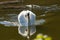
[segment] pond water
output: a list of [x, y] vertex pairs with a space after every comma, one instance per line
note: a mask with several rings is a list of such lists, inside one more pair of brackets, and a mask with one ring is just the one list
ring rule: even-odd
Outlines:
[[[37, 9], [33, 9], [31, 11], [35, 13], [37, 17], [36, 17], [36, 20], [41, 20], [41, 19], [44, 19], [46, 21], [43, 25], [38, 25], [38, 26], [36, 26], [36, 30], [37, 32], [34, 35], [31, 36], [31, 40], [33, 40], [36, 37], [37, 34], [42, 33], [42, 34], [45, 34], [52, 37], [53, 40], [60, 40], [60, 6], [58, 4], [57, 5], [54, 4], [54, 6], [52, 5], [45, 6], [44, 4], [43, 6], [40, 6], [40, 4], [39, 5], [41, 8], [39, 9], [38, 7]], [[12, 27], [11, 25], [10, 27], [4, 26], [4, 25], [0, 24], [0, 40], [28, 40], [28, 39], [26, 39], [26, 37], [24, 37], [19, 34], [18, 34], [18, 27]], [[0, 23], [1, 21], [9, 21], [12, 22], [12, 21], [14, 22], [17, 21], [17, 17], [18, 15], [22, 10], [19, 9], [0, 9]], [[34, 3], [35, 4], [35, 3]], [[42, 5], [42, 4], [41, 5]], [[58, 6], [57, 5], [58, 5]]]

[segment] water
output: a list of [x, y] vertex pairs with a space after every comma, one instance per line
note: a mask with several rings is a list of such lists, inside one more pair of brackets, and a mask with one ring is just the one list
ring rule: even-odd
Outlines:
[[[47, 34], [45, 35], [51, 36], [53, 40], [60, 40], [60, 18], [59, 20], [60, 16], [60, 10], [55, 10], [57, 11], [53, 10], [55, 11], [50, 11], [46, 12], [43, 8], [43, 10], [37, 10], [33, 9], [32, 11], [37, 15], [36, 19], [38, 20], [42, 19], [47, 20], [45, 21], [47, 22], [42, 25], [40, 25], [36, 26], [37, 31], [32, 37], [31, 35], [31, 40], [33, 40], [36, 36], [38, 33]], [[18, 33], [18, 29], [19, 28], [15, 27], [10, 26], [12, 27], [7, 27], [3, 25], [0, 24], [0, 39], [3, 40], [28, 40], [24, 37], [23, 37], [19, 34]], [[0, 21], [6, 21], [4, 20], [9, 21], [15, 21], [13, 22], [17, 21], [17, 15], [22, 11], [19, 9], [0, 9]], [[47, 2], [46, 1], [48, 0], [38, 2], [37, 0], [38, 3], [36, 3], [36, 1], [33, 3], [34, 0], [31, 2], [32, 1], [29, 2], [28, 0], [28, 3], [26, 3], [27, 1], [24, 3], [27, 4], [37, 4], [41, 6], [42, 6], [42, 5], [46, 7], [45, 5], [46, 5], [50, 7], [52, 4], [56, 5], [55, 4], [57, 3], [59, 7], [60, 2], [56, 0], [53, 1], [51, 0]], [[45, 16], [39, 16], [42, 15], [45, 14]], [[14, 5], [20, 5], [18, 4], [20, 3], [16, 4]], [[3, 6], [5, 5], [0, 5]], [[10, 3], [9, 5], [11, 5]], [[57, 1], [57, 2], [56, 3], [56, 1]], [[12, 5], [13, 5], [13, 4], [12, 3]], [[50, 9], [49, 8], [49, 10], [50, 10]], [[50, 5], [50, 6], [49, 6], [49, 5]]]

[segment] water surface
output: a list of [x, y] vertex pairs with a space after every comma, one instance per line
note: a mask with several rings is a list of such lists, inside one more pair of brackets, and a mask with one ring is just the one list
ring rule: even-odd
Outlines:
[[[37, 3], [39, 6], [42, 6], [43, 4], [44, 8], [42, 10], [36, 10], [36, 9], [31, 10], [38, 16], [36, 18], [37, 20], [43, 19], [46, 20], [46, 23], [42, 25], [38, 25], [38, 26], [36, 26], [37, 32], [33, 36], [31, 36], [31, 40], [34, 39], [38, 33], [47, 34], [48, 36], [51, 36], [53, 40], [60, 40], [60, 10], [58, 10], [56, 9], [56, 10], [52, 10], [52, 8], [51, 8], [47, 11], [47, 9], [45, 7], [49, 6], [50, 7], [53, 4], [55, 5], [56, 3], [59, 5], [60, 4], [59, 1], [56, 0], [56, 1], [54, 0], [54, 2], [52, 0], [49, 3], [47, 3], [45, 1], [41, 1], [39, 2], [37, 1], [38, 3]], [[1, 40], [26, 40], [26, 38], [25, 37], [23, 37], [20, 34], [18, 34], [18, 30], [17, 27], [6, 27], [6, 26], [0, 24], [0, 38]], [[0, 21], [5, 21], [6, 20], [6, 21], [17, 21], [17, 16], [22, 10], [19, 9], [0, 9]], [[41, 15], [45, 14], [45, 16], [41, 16]], [[30, 1], [29, 5], [31, 3], [32, 4], [32, 2]], [[33, 3], [33, 4], [36, 4], [36, 2]], [[45, 6], [46, 4], [47, 6]], [[52, 11], [50, 11], [51, 9]], [[28, 1], [25, 2], [27, 4], [26, 2]], [[4, 5], [1, 5], [4, 6]], [[58, 1], [56, 2], [56, 1]], [[49, 5], [51, 5], [49, 6]], [[46, 0], [47, 1], [47, 0]], [[52, 3], [51, 3], [52, 2]], [[45, 3], [45, 4], [44, 3]], [[59, 6], [58, 6], [59, 7]], [[47, 12], [46, 12], [47, 11]]]

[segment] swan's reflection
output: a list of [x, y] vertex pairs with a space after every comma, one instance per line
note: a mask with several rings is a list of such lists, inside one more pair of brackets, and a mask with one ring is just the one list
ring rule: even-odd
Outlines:
[[[36, 20], [36, 15], [32, 12], [28, 10], [23, 10], [22, 12], [20, 12], [20, 14], [18, 15], [18, 22], [10, 22], [10, 21], [7, 21], [5, 20], [5, 21], [0, 21], [0, 24], [6, 25], [5, 26], [9, 27], [9, 26], [18, 26], [18, 33], [21, 34], [22, 36], [28, 36], [28, 28], [30, 24], [30, 35], [33, 35], [36, 32], [36, 27], [35, 27], [36, 25], [41, 25], [45, 23], [45, 20], [44, 19]], [[30, 20], [30, 23], [28, 24], [28, 19]], [[29, 13], [29, 18], [29, 19], [27, 14]], [[29, 18], [30, 18], [30, 19]], [[15, 20], [15, 19], [14, 19]]]

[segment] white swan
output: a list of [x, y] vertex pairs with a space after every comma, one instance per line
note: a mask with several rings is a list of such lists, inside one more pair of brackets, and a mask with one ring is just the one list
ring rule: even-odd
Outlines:
[[[36, 31], [35, 25], [34, 27], [36, 15], [32, 12], [28, 10], [25, 10], [23, 11], [18, 15], [18, 19], [20, 26], [18, 28], [19, 35], [20, 34], [23, 36], [27, 36], [28, 34], [28, 27], [31, 27], [30, 28], [30, 35], [33, 35]], [[29, 19], [30, 17], [30, 22], [29, 24]], [[29, 18], [28, 19], [28, 15], [29, 13]], [[30, 25], [31, 26], [29, 26], [29, 25]]]
[[[8, 27], [10, 26], [11, 27], [11, 26], [18, 26], [18, 32], [20, 35], [25, 36], [25, 37], [28, 36], [28, 27], [30, 27], [30, 35], [33, 35], [36, 32], [36, 28], [35, 25], [41, 25], [44, 24], [45, 21], [44, 19], [41, 19], [41, 20], [35, 20], [36, 19], [36, 15], [32, 12], [28, 10], [23, 10], [22, 12], [20, 12], [20, 14], [18, 15], [18, 22], [0, 21], [0, 24], [2, 24]], [[28, 16], [28, 14], [30, 15]], [[29, 22], [30, 19], [30, 22]], [[28, 18], [29, 17], [29, 18]]]

